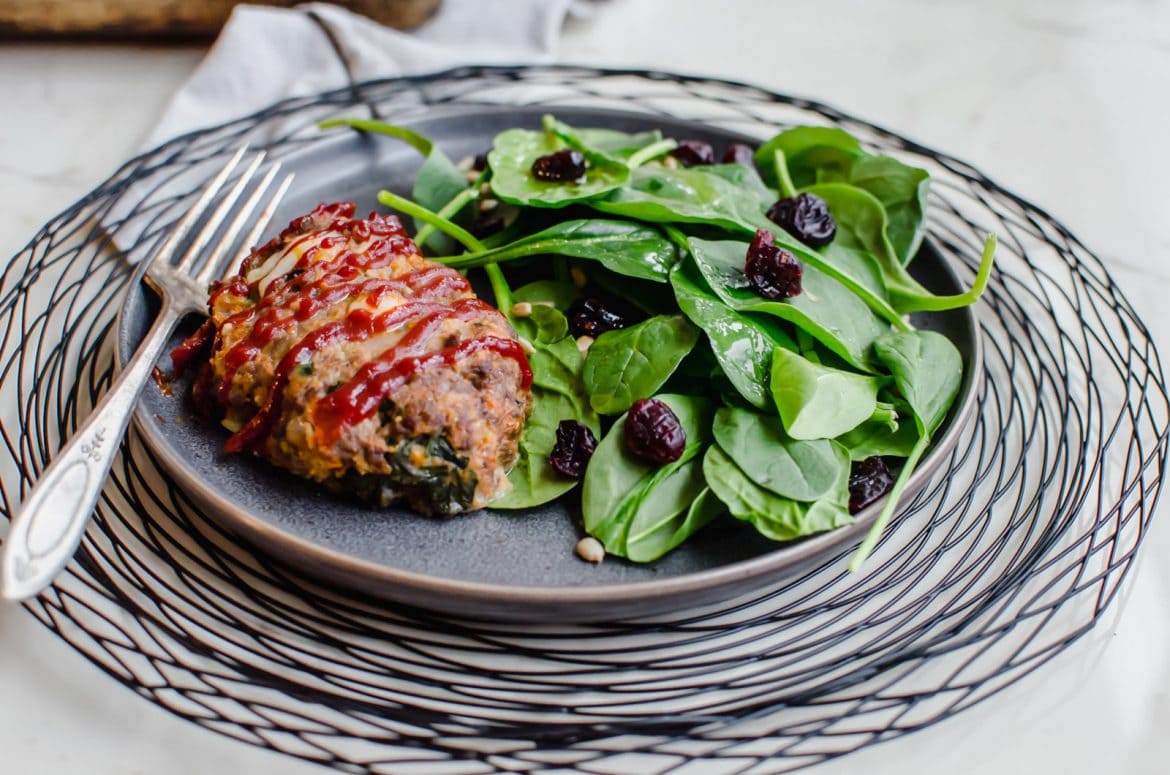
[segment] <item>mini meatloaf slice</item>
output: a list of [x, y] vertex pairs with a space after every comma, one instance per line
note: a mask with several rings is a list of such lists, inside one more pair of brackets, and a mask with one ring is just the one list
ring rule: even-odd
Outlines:
[[224, 425], [233, 432], [226, 445], [228, 452], [252, 452], [289, 471], [380, 504], [403, 503], [426, 514], [451, 514], [482, 507], [509, 489], [507, 474], [517, 457], [519, 440], [531, 403], [531, 372], [516, 334], [502, 314], [476, 297], [465, 279], [455, 271], [424, 258], [395, 217], [374, 215], [355, 220], [353, 203], [327, 204], [292, 222], [277, 238], [250, 253], [237, 275], [211, 286], [209, 322], [198, 336], [210, 340], [210, 356], [196, 384], [196, 395], [222, 413]]

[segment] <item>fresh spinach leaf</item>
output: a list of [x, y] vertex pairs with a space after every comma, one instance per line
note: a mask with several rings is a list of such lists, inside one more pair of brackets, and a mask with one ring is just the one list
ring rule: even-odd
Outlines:
[[550, 303], [556, 309], [563, 313], [581, 296], [581, 292], [569, 282], [554, 280], [538, 280], [522, 286], [514, 291], [512, 299], [516, 302], [527, 302], [534, 305], [534, 309], [544, 303]]
[[882, 289], [867, 275], [856, 277], [850, 273], [850, 266], [834, 264], [797, 241], [764, 216], [764, 206], [755, 193], [739, 187], [707, 167], [669, 168], [658, 165], [650, 165], [632, 171], [629, 182], [604, 198], [590, 200], [584, 204], [600, 211], [649, 222], [667, 224], [687, 223], [704, 225], [747, 236], [762, 228], [772, 231], [777, 245], [791, 252], [808, 268], [814, 268], [836, 280], [857, 295], [858, 300], [897, 328], [909, 331], [909, 327], [884, 296]]
[[798, 191], [824, 183], [848, 183], [872, 194], [889, 214], [889, 240], [899, 263], [908, 263], [918, 250], [924, 234], [926, 206], [930, 175], [924, 170], [907, 165], [892, 157], [871, 155], [853, 137], [843, 130], [823, 127], [797, 127], [781, 133], [762, 145], [757, 152], [757, 160], [765, 180], [775, 186], [786, 177]]
[[962, 373], [962, 357], [953, 344], [943, 335], [929, 331], [891, 333], [874, 344], [877, 357], [890, 369], [896, 387], [913, 411], [918, 437], [908, 454], [879, 514], [851, 561], [850, 568], [856, 571], [872, 551], [897, 507], [904, 489], [929, 445], [933, 435], [942, 424], [960, 388]]
[[[527, 317], [527, 321], [534, 323], [537, 334], [537, 339], [531, 342], [535, 346], [555, 343], [568, 336], [569, 330], [568, 322], [563, 313], [553, 307], [546, 305], [538, 305], [533, 307], [530, 313]], [[513, 320], [517, 320], [516, 316], [510, 316]]]
[[533, 406], [519, 443], [519, 455], [508, 477], [511, 487], [510, 491], [489, 504], [491, 509], [510, 510], [531, 508], [552, 501], [570, 491], [579, 483], [575, 480], [564, 476], [550, 466], [549, 457], [556, 442], [555, 431], [560, 422], [565, 419], [575, 419], [586, 424], [597, 434], [599, 428], [597, 419], [572, 398], [564, 393], [536, 387], [533, 391]]
[[880, 338], [875, 344], [876, 355], [890, 371], [896, 387], [911, 408], [925, 435], [933, 434], [942, 423], [960, 388], [963, 367], [961, 355], [953, 343], [942, 334], [932, 331], [920, 330], [912, 332], [892, 332]]
[[726, 180], [739, 189], [753, 193], [763, 209], [769, 207], [777, 198], [776, 192], [767, 186], [756, 169], [747, 165], [735, 163], [722, 164], [706, 166], [703, 170], [708, 174], [715, 175]]
[[885, 156], [866, 156], [856, 161], [850, 172], [849, 182], [873, 195], [883, 205], [888, 218], [887, 235], [900, 263], [907, 264], [916, 255], [925, 234], [926, 214], [930, 177], [925, 170], [907, 165], [891, 157]]
[[[775, 541], [788, 541], [851, 524], [853, 520], [847, 509], [847, 472], [844, 478], [844, 489], [839, 481], [831, 497], [826, 497], [812, 503], [802, 502], [779, 496], [759, 486], [718, 446], [710, 446], [703, 460], [704, 478], [713, 493], [723, 502], [734, 517], [750, 523], [764, 536]], [[841, 495], [843, 488], [845, 492], [844, 500]]]
[[703, 167], [671, 168], [656, 164], [641, 167], [632, 171], [628, 182], [605, 197], [587, 202], [590, 207], [605, 212], [647, 222], [660, 223], [698, 223], [740, 232], [753, 231], [758, 226], [775, 226], [764, 218], [762, 204], [754, 193]]
[[582, 379], [583, 359], [573, 339], [567, 335], [568, 326], [563, 315], [551, 306], [537, 306], [529, 317], [514, 317], [512, 321], [519, 334], [533, 344], [535, 351], [528, 357], [533, 373], [533, 406], [519, 442], [519, 458], [509, 474], [510, 491], [490, 504], [493, 509], [524, 509], [554, 500], [576, 486], [578, 481], [562, 476], [547, 461], [555, 444], [555, 430], [561, 420], [574, 419], [587, 425], [595, 434], [600, 432], [599, 418], [590, 408]]
[[658, 559], [715, 519], [726, 512], [724, 505], [706, 486], [700, 458], [695, 458], [663, 479], [651, 496], [644, 499], [634, 515], [625, 542], [625, 556], [632, 561], [643, 563]]
[[[658, 487], [668, 478], [696, 458], [708, 443], [713, 410], [709, 402], [699, 397], [671, 394], [655, 396], [668, 405], [679, 419], [687, 438], [686, 449], [680, 459], [665, 466], [652, 466], [626, 450], [624, 439], [625, 415], [619, 418], [600, 442], [586, 471], [582, 495], [582, 509], [586, 531], [604, 544], [607, 551], [618, 556], [628, 556], [627, 541], [634, 519], [644, 503], [649, 503], [648, 508], [660, 508], [659, 516], [666, 514], [677, 515], [683, 510], [679, 501], [663, 502], [661, 506], [655, 506]], [[658, 522], [644, 514], [643, 521]]]
[[545, 115], [542, 120], [545, 130], [554, 134], [568, 145], [584, 153], [587, 158], [610, 163], [621, 163], [631, 167], [637, 166], [653, 157], [667, 152], [677, 144], [672, 140], [665, 140], [659, 130], [634, 133], [628, 133], [602, 128], [574, 128], [550, 115]]
[[768, 389], [773, 349], [778, 346], [793, 350], [796, 346], [789, 335], [780, 328], [779, 323], [764, 316], [754, 316], [737, 312], [711, 293], [690, 261], [683, 261], [673, 270], [670, 277], [678, 305], [691, 321], [706, 333], [713, 352], [724, 374], [743, 398], [758, 408], [770, 407], [772, 400]]
[[777, 417], [743, 409], [723, 408], [716, 412], [713, 428], [714, 439], [721, 448], [754, 483], [778, 495], [799, 501], [814, 501], [829, 494], [849, 466], [849, 459], [843, 447], [826, 439], [812, 440], [795, 440], [785, 433]]
[[625, 411], [637, 400], [650, 397], [664, 384], [698, 340], [698, 330], [682, 315], [653, 317], [629, 327], [604, 333], [590, 346], [584, 368], [584, 382], [593, 409], [601, 414], [617, 414]]
[[910, 454], [919, 437], [916, 424], [910, 421], [897, 423], [892, 427], [889, 422], [879, 419], [871, 419], [838, 437], [837, 441], [848, 450], [851, 460], [858, 461], [874, 456], [892, 456], [905, 458]]
[[488, 158], [492, 173], [490, 184], [495, 195], [503, 201], [514, 204], [535, 207], [561, 207], [604, 195], [621, 186], [630, 178], [629, 167], [599, 155], [589, 160], [591, 164], [582, 181], [550, 182], [536, 179], [531, 172], [532, 165], [540, 157], [566, 148], [567, 144], [555, 134], [545, 131], [511, 129], [496, 135]]
[[752, 290], [743, 269], [748, 247], [748, 243], [730, 240], [713, 241], [690, 238], [688, 243], [692, 257], [708, 285], [725, 304], [740, 312], [757, 312], [778, 317], [803, 329], [856, 369], [870, 370], [870, 351], [874, 340], [888, 329], [854, 293], [833, 278], [806, 264], [803, 269], [802, 293], [785, 301], [772, 301], [762, 298]]
[[845, 130], [830, 127], [798, 126], [780, 133], [758, 147], [755, 158], [763, 179], [769, 186], [778, 187], [782, 177], [787, 177], [795, 188], [801, 188], [821, 182], [847, 180], [851, 169], [856, 160], [865, 154], [857, 140]]
[[626, 276], [659, 282], [666, 282], [669, 271], [677, 260], [678, 252], [674, 244], [655, 228], [627, 221], [595, 219], [565, 221], [492, 250], [465, 254], [444, 260], [445, 264], [457, 268], [480, 266], [489, 263], [501, 263], [524, 257], [549, 254], [597, 261], [610, 270]]
[[793, 439], [811, 439], [834, 438], [851, 430], [870, 418], [876, 407], [877, 392], [881, 385], [880, 379], [833, 368], [812, 362], [798, 354], [779, 348], [774, 349], [770, 388], [785, 429]]

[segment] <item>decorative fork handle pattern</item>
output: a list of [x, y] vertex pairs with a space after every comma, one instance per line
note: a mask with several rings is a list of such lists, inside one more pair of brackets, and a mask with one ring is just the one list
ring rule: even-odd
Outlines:
[[90, 415], [42, 474], [17, 513], [3, 547], [3, 557], [0, 563], [0, 594], [10, 600], [24, 600], [34, 596], [47, 587], [75, 553], [103, 487], [115, 454], [124, 435], [137, 400], [182, 313], [174, 304], [167, 300], [139, 349]]

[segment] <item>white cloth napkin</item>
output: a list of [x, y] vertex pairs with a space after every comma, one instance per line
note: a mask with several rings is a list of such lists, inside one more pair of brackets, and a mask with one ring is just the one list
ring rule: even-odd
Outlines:
[[575, 0], [443, 0], [435, 17], [411, 33], [392, 30], [341, 8], [323, 3], [311, 3], [291, 9], [238, 5], [205, 59], [175, 96], [144, 146], [149, 148], [175, 136], [251, 113], [283, 98], [305, 95], [344, 86], [351, 81], [435, 71], [467, 63], [540, 63], [555, 57], [561, 27]]

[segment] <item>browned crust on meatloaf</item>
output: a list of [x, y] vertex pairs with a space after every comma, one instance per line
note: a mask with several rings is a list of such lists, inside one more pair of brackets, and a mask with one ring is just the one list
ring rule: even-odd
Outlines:
[[[214, 285], [209, 308], [217, 332], [210, 357], [212, 393], [224, 414], [224, 424], [241, 436], [262, 417], [272, 416], [266, 433], [249, 447], [253, 452], [300, 476], [353, 491], [384, 505], [400, 501], [423, 513], [452, 513], [482, 507], [509, 490], [507, 474], [518, 455], [518, 442], [532, 402], [521, 362], [491, 349], [480, 350], [449, 365], [422, 368], [382, 399], [377, 411], [356, 422], [341, 425], [334, 436], [324, 430], [317, 408], [321, 401], [355, 379], [363, 365], [403, 348], [424, 315], [421, 311], [395, 328], [313, 348], [279, 379], [283, 361], [296, 360], [296, 350], [326, 327], [344, 327], [358, 315], [385, 316], [419, 308], [425, 312], [440, 308], [439, 320], [413, 346], [412, 354], [440, 353], [470, 340], [491, 337], [514, 342], [518, 337], [502, 314], [475, 301], [475, 295], [457, 274], [424, 258], [395, 218], [375, 216], [354, 221], [350, 204], [323, 206], [291, 224], [278, 238], [252, 253], [238, 276]], [[305, 298], [345, 285], [345, 293], [301, 320], [287, 313]], [[283, 387], [269, 415], [264, 413], [275, 383]], [[359, 287], [364, 280], [402, 281], [372, 289]], [[256, 333], [282, 315], [267, 338]], [[453, 308], [470, 311], [442, 319]], [[431, 284], [424, 289], [417, 283], [420, 276]]]

